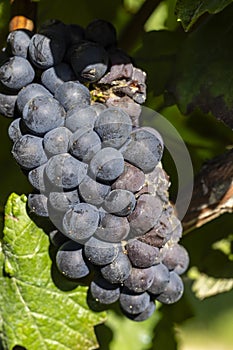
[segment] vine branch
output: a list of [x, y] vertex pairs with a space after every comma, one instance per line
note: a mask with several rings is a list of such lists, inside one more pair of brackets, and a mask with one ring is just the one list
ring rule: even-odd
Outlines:
[[185, 233], [199, 227], [225, 213], [233, 213], [233, 148], [224, 154], [210, 160], [203, 165], [194, 182], [194, 189], [190, 205], [188, 210], [182, 222]]

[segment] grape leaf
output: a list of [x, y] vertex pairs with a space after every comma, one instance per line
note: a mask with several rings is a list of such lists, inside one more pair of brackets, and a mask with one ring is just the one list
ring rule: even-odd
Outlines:
[[233, 289], [233, 278], [215, 278], [204, 273], [200, 273], [197, 268], [193, 267], [190, 271], [189, 274], [190, 278], [194, 280], [192, 287], [193, 292], [195, 293], [196, 297], [202, 300], [208, 297], [216, 295], [225, 292], [229, 291]]
[[180, 49], [178, 54], [172, 83], [170, 85], [169, 89], [173, 94], [180, 109], [184, 114], [188, 114], [198, 107], [205, 113], [211, 112], [214, 116], [223, 121], [227, 125], [233, 128], [233, 120], [232, 116], [233, 108], [233, 86], [230, 78], [233, 74], [233, 57], [232, 42], [233, 28], [232, 24], [233, 6], [231, 5], [224, 11], [210, 18], [201, 26], [195, 31], [189, 34]]
[[184, 26], [185, 31], [188, 31], [198, 19], [201, 16], [206, 12], [210, 13], [211, 14], [215, 14], [221, 11], [233, 1], [231, 0], [221, 0], [223, 1], [216, 0], [209, 0], [205, 1], [197, 0], [177, 0], [176, 6], [175, 10], [178, 22], [179, 21], [181, 21], [183, 28]]
[[13, 193], [9, 198], [6, 206], [4, 235], [2, 243], [2, 252], [0, 256], [1, 267], [0, 284], [1, 293], [0, 300], [1, 324], [1, 337], [5, 348], [11, 350], [17, 345], [22, 346], [29, 350], [53, 350], [78, 349], [87, 350], [96, 348], [97, 344], [93, 327], [97, 324], [104, 321], [105, 313], [95, 313], [89, 310], [86, 301], [87, 286], [77, 286], [71, 290], [60, 289], [56, 286], [51, 276], [52, 263], [48, 252], [49, 244], [48, 236], [28, 217], [26, 210], [26, 195], [19, 196]]

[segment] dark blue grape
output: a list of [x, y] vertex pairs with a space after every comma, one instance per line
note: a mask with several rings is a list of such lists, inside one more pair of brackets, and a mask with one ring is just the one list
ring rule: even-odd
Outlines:
[[58, 230], [56, 229], [54, 230], [49, 232], [49, 235], [50, 241], [54, 247], [59, 248], [63, 245], [61, 244], [63, 244], [69, 240], [68, 237], [67, 237]]
[[49, 216], [48, 212], [47, 203], [47, 198], [45, 195], [41, 194], [29, 194], [28, 197], [28, 206], [30, 210], [30, 212], [42, 217], [47, 217]]
[[104, 48], [100, 45], [96, 43], [90, 42], [84, 42], [74, 47], [70, 57], [71, 65], [79, 81], [84, 82], [95, 82], [99, 80], [103, 76], [107, 70], [108, 66], [108, 55]]
[[73, 279], [78, 279], [86, 276], [89, 274], [90, 270], [88, 266], [83, 257], [83, 246], [80, 244], [76, 242], [72, 241], [67, 241], [60, 247], [56, 255], [56, 264], [60, 272], [67, 277]]
[[139, 268], [133, 267], [129, 276], [124, 282], [124, 286], [128, 288], [130, 290], [136, 293], [140, 293], [146, 291], [152, 285], [154, 278], [154, 273], [153, 267], [143, 268]]
[[100, 277], [97, 277], [91, 282], [90, 287], [90, 291], [93, 298], [98, 302], [106, 305], [111, 304], [115, 302], [119, 299], [120, 293], [120, 288], [117, 286], [113, 285], [107, 281]]
[[42, 135], [51, 130], [57, 127], [64, 125], [65, 115], [65, 111], [61, 104], [55, 99], [51, 97], [43, 95], [45, 96], [38, 96], [28, 101], [24, 107], [23, 112], [23, 120], [28, 129], [38, 135]]
[[55, 91], [62, 83], [67, 82], [71, 80], [75, 80], [76, 78], [73, 71], [70, 66], [67, 63], [63, 62], [55, 66], [49, 68], [42, 73], [41, 77], [41, 81], [44, 86], [53, 93], [55, 93]]
[[111, 283], [114, 284], [116, 283], [121, 284], [128, 278], [131, 272], [132, 267], [130, 262], [126, 254], [122, 252], [119, 252], [117, 256], [113, 261], [113, 262], [105, 266], [101, 267], [101, 273], [104, 278]]
[[10, 118], [14, 117], [15, 107], [16, 105], [17, 95], [13, 95], [4, 93], [5, 92], [0, 92], [0, 114], [6, 117]]
[[148, 292], [153, 293], [151, 294], [157, 295], [161, 293], [166, 289], [168, 284], [170, 280], [170, 274], [168, 268], [162, 263], [161, 263], [152, 267], [153, 269], [154, 278], [152, 283], [150, 287], [148, 288]]
[[81, 162], [67, 153], [56, 155], [49, 159], [45, 169], [46, 175], [52, 185], [69, 190], [74, 188], [78, 186], [87, 174], [87, 165]]
[[85, 242], [84, 248], [84, 252], [86, 257], [88, 261], [95, 265], [101, 266], [109, 264], [113, 262], [117, 256], [121, 248], [119, 244], [115, 244], [107, 242], [105, 242], [93, 236], [89, 239], [89, 240]]
[[109, 22], [101, 19], [96, 19], [88, 24], [85, 31], [85, 35], [86, 39], [97, 43], [105, 47], [114, 46], [117, 44], [117, 39], [116, 30], [114, 26]]
[[28, 179], [30, 183], [37, 191], [41, 192], [45, 192], [46, 188], [45, 186], [44, 173], [46, 163], [40, 166], [33, 169], [28, 173]]
[[79, 105], [77, 107], [70, 110], [67, 113], [65, 124], [65, 126], [73, 132], [74, 132], [79, 129], [84, 127], [93, 128], [96, 118], [97, 114], [96, 113], [93, 109], [91, 105], [85, 108], [80, 109]]
[[87, 127], [83, 127], [74, 132], [70, 139], [70, 146], [69, 150], [72, 155], [80, 160], [84, 162], [89, 162], [98, 151], [100, 151], [101, 147], [101, 141], [97, 133], [95, 132], [91, 129]]
[[9, 48], [12, 55], [16, 56], [20, 56], [24, 58], [27, 58], [28, 49], [32, 34], [33, 33], [28, 30], [23, 29], [19, 29], [13, 31], [8, 34], [7, 41], [8, 48]]
[[16, 118], [18, 119], [14, 119], [9, 126], [8, 131], [8, 135], [10, 139], [14, 142], [18, 140], [22, 135], [21, 126], [20, 127], [21, 122], [21, 118]]
[[124, 170], [124, 159], [122, 155], [119, 151], [115, 149], [110, 147], [106, 147], [95, 154], [90, 163], [90, 170], [93, 176], [100, 180], [106, 181], [110, 181], [115, 180], [118, 176], [122, 174]]
[[107, 213], [103, 213], [102, 212], [99, 226], [95, 233], [96, 236], [105, 241], [110, 242], [120, 242], [125, 239], [128, 235], [130, 230], [130, 227], [127, 218], [113, 215]]
[[[77, 190], [72, 190], [74, 191], [60, 192], [50, 192], [48, 198], [50, 207], [57, 211], [64, 213], [77, 204], [80, 203], [80, 199]], [[49, 210], [52, 211], [52, 209]]]
[[39, 166], [47, 162], [47, 157], [44, 151], [43, 146], [43, 140], [42, 138], [25, 134], [27, 135], [24, 135], [15, 142], [12, 149], [12, 154], [15, 159], [20, 166], [25, 169], [30, 170]]
[[57, 127], [48, 132], [44, 135], [44, 140], [43, 142], [45, 151], [49, 156], [63, 153], [67, 153], [69, 149], [69, 142], [72, 135], [71, 131], [65, 127]]
[[132, 213], [136, 203], [136, 201], [135, 197], [133, 193], [129, 191], [120, 189], [115, 189], [117, 190], [112, 190], [106, 197], [103, 204], [103, 208], [109, 213], [116, 214], [114, 215], [121, 216], [126, 216]]
[[151, 172], [160, 161], [163, 153], [163, 142], [161, 137], [157, 131], [151, 128], [144, 127], [137, 129], [131, 133], [131, 140], [124, 150], [124, 147], [122, 150], [125, 160], [126, 160], [141, 169], [145, 173]]
[[95, 114], [98, 115], [107, 108], [105, 104], [97, 102], [94, 102], [89, 108], [97, 113]]
[[17, 102], [16, 100], [18, 110], [22, 113], [24, 108], [24, 107], [28, 101], [38, 96], [48, 96], [52, 97], [52, 95], [46, 88], [41, 85], [36, 83], [34, 83], [27, 85], [28, 86], [22, 88], [19, 92], [17, 98]]
[[143, 186], [145, 182], [145, 175], [141, 170], [134, 166], [126, 162], [125, 161], [124, 167], [124, 171], [117, 179], [112, 185], [112, 189], [121, 189], [130, 191], [134, 193], [134, 192], [138, 192]]
[[130, 117], [125, 112], [118, 108], [108, 108], [101, 113], [100, 113], [95, 122], [95, 131], [97, 132], [101, 139], [104, 147], [109, 147], [120, 148], [126, 141], [129, 137], [132, 130], [132, 123]]
[[81, 109], [86, 107], [90, 105], [90, 93], [87, 87], [77, 82], [76, 82], [68, 81], [70, 82], [65, 82], [58, 87], [55, 91], [55, 98], [63, 105], [66, 110], [69, 110], [78, 107]]
[[130, 240], [129, 240], [126, 246], [127, 253], [130, 260], [133, 265], [133, 266], [143, 268], [149, 267], [156, 264], [160, 262], [159, 248], [151, 246], [147, 244], [136, 239], [132, 239]]
[[17, 56], [15, 56], [10, 58], [7, 62], [0, 67], [0, 82], [5, 86], [13, 90], [19, 90], [23, 87], [29, 84], [34, 80], [35, 74], [34, 70], [29, 62], [25, 58]]
[[80, 184], [79, 187], [79, 193], [83, 200], [87, 203], [99, 206], [103, 203], [104, 199], [106, 196], [110, 191], [111, 187], [108, 185], [97, 182], [87, 175]]
[[163, 208], [162, 203], [160, 199], [150, 194], [143, 194], [138, 198], [136, 207], [134, 211], [130, 214], [128, 218], [130, 225], [132, 238], [140, 236], [148, 231], [155, 225], [159, 218], [162, 212]]
[[176, 243], [169, 246], [166, 246], [162, 249], [164, 250], [163, 259], [163, 263], [167, 266], [169, 270], [173, 270], [175, 272], [179, 275], [184, 273], [187, 269], [189, 264], [189, 257], [188, 253], [184, 247], [177, 243]]
[[123, 313], [130, 319], [137, 322], [141, 322], [146, 320], [150, 318], [153, 314], [156, 308], [156, 305], [154, 301], [151, 301], [146, 309], [140, 313], [136, 314], [130, 314], [126, 312], [123, 309]]
[[64, 56], [66, 48], [66, 43], [58, 38], [53, 38], [53, 35], [47, 35], [37, 33], [32, 36], [29, 46], [29, 56], [31, 61], [35, 66], [39, 68], [46, 69], [52, 66], [59, 64], [62, 60]]
[[140, 294], [136, 294], [127, 290], [128, 289], [123, 289], [120, 295], [119, 301], [122, 308], [125, 312], [131, 314], [135, 314], [135, 315], [143, 312], [147, 309], [150, 303], [150, 297], [148, 293], [146, 292]]
[[71, 239], [78, 242], [81, 242], [91, 237], [97, 229], [99, 220], [99, 213], [97, 209], [93, 206], [89, 204], [83, 203], [79, 203], [74, 206], [65, 213], [63, 220], [63, 226], [64, 234]]
[[176, 302], [182, 297], [184, 290], [184, 286], [181, 278], [178, 274], [173, 271], [171, 272], [170, 273], [170, 280], [168, 284], [166, 286], [162, 293], [157, 296], [156, 299], [160, 302], [164, 304], [171, 304]]

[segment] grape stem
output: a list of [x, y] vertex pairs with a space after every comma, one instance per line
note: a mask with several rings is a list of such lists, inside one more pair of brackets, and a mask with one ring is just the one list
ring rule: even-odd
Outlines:
[[10, 0], [11, 6], [11, 18], [9, 24], [9, 30], [10, 32], [17, 29], [21, 28], [29, 30], [35, 30], [36, 19], [37, 11], [37, 3], [30, 0]]
[[121, 33], [119, 41], [119, 47], [120, 47], [124, 50], [128, 51], [133, 48], [133, 47], [138, 39], [138, 37], [143, 31], [144, 26], [146, 22], [156, 8], [160, 2], [160, 0], [146, 0], [142, 5], [138, 11], [132, 18]]
[[189, 208], [182, 222], [185, 234], [186, 233], [207, 223], [225, 213], [233, 213], [233, 148], [227, 152], [216, 157], [208, 161], [204, 164], [194, 180], [194, 190]]

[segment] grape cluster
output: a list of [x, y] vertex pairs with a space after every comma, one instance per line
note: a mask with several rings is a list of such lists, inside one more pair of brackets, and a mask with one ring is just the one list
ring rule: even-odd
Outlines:
[[27, 197], [29, 210], [38, 216], [50, 218], [55, 230], [50, 233], [51, 242], [57, 247], [56, 262], [59, 271], [69, 279], [79, 279], [92, 274], [88, 296], [90, 306], [97, 309], [119, 301], [123, 313], [132, 320], [142, 321], [151, 316], [155, 309], [155, 301], [168, 304], [178, 301], [183, 293], [183, 283], [180, 275], [187, 269], [189, 261], [187, 251], [178, 243], [182, 234], [182, 227], [169, 200], [169, 180], [161, 165], [164, 145], [160, 133], [149, 127], [139, 127], [138, 122], [142, 104], [146, 97], [145, 73], [134, 66], [130, 57], [118, 48], [115, 28], [108, 22], [96, 19], [84, 29], [77, 25], [67, 25], [59, 21], [52, 21], [42, 26], [37, 34], [24, 30], [15, 30], [8, 35], [6, 47], [1, 56], [0, 79], [1, 86], [0, 99], [0, 114], [14, 118], [9, 127], [8, 134], [13, 143], [12, 155], [27, 176], [35, 191]]

